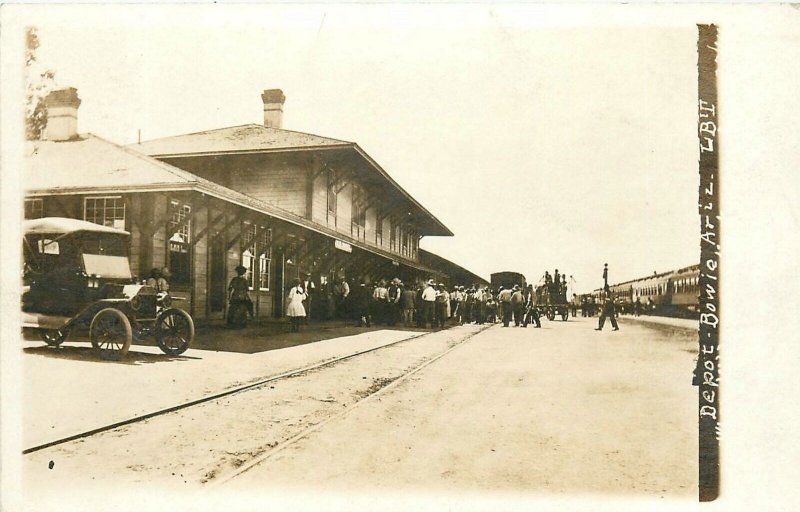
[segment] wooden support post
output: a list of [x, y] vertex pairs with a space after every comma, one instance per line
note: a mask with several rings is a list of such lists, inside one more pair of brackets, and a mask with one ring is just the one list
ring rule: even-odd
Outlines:
[[[196, 276], [195, 266], [196, 258], [194, 245], [190, 245], [188, 249], [189, 265], [190, 306], [190, 310], [189, 312], [192, 317], [196, 317], [196, 283], [195, 274]], [[195, 209], [193, 206], [190, 213], [187, 217], [189, 229], [190, 236], [194, 235], [196, 228], [195, 213]]]
[[238, 224], [238, 228], [234, 237], [230, 240], [226, 238], [226, 242], [225, 250], [226, 252], [233, 248], [241, 239], [243, 234], [243, 230], [242, 226], [244, 218], [244, 212], [239, 212], [232, 221], [231, 220], [225, 227], [227, 233], [230, 229], [234, 227], [235, 224]]
[[348, 185], [352, 182], [352, 178], [355, 176], [355, 171], [349, 170], [342, 173], [336, 172], [336, 180], [334, 184], [334, 193], [338, 194]]
[[167, 220], [165, 217], [156, 217], [155, 212], [155, 195], [151, 193], [138, 194], [137, 200], [130, 196], [126, 196], [126, 208], [130, 213], [131, 225], [139, 230], [139, 270], [140, 276], [146, 275], [153, 266], [153, 238], [158, 227]]
[[211, 220], [210, 214], [211, 208], [207, 208], [207, 226], [198, 233], [192, 237], [191, 245], [193, 246], [210, 232], [211, 232], [218, 223], [222, 219], [226, 216], [226, 212], [224, 210]]

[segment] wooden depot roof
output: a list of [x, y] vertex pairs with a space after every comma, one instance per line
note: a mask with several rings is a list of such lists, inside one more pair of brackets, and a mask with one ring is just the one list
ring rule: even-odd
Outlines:
[[427, 228], [426, 235], [441, 236], [454, 236], [449, 229], [405, 190], [371, 157], [355, 143], [285, 129], [271, 128], [256, 124], [247, 124], [162, 138], [129, 145], [128, 147], [155, 158], [170, 158], [237, 155], [284, 152], [339, 150], [349, 151], [391, 189], [399, 194], [411, 207]]
[[288, 222], [335, 239], [339, 239], [370, 252], [431, 273], [431, 268], [400, 256], [365, 244], [344, 234], [319, 225], [293, 213], [193, 174], [92, 134], [83, 134], [77, 139], [63, 142], [47, 141], [30, 141], [26, 148], [26, 168], [23, 174], [27, 198], [56, 195], [99, 194], [193, 190]]
[[135, 144], [136, 150], [154, 157], [167, 156], [189, 156], [231, 154], [251, 152], [308, 149], [352, 146], [353, 143], [306, 133], [276, 128], [271, 128], [256, 124], [247, 124], [156, 139]]

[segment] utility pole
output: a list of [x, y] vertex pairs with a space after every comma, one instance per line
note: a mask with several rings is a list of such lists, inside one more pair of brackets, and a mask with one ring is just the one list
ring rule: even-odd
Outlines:
[[603, 274], [604, 284], [604, 289], [608, 287], [608, 263], [605, 263], [604, 266]]

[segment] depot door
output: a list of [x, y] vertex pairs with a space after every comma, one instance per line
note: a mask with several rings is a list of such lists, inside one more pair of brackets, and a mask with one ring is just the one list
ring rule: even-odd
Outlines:
[[225, 302], [225, 287], [226, 283], [225, 268], [225, 253], [224, 240], [222, 236], [217, 236], [212, 239], [210, 255], [210, 274], [209, 278], [210, 282], [210, 308], [211, 312], [219, 312], [224, 310]]

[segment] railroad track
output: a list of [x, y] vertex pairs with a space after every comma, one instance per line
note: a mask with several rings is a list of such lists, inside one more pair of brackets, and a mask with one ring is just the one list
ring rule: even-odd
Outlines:
[[228, 472], [208, 483], [203, 489], [212, 489], [222, 485], [274, 457], [281, 452], [317, 431], [329, 423], [348, 415], [363, 405], [379, 397], [407, 380], [412, 376], [464, 344], [468, 340], [495, 325], [490, 324], [475, 332], [470, 333], [441, 353], [429, 359], [372, 393], [361, 399], [343, 411], [304, 429], [290, 438], [278, 444], [269, 450], [233, 470]]
[[[28, 448], [22, 451], [23, 455], [32, 453], [63, 444], [95, 435], [121, 427], [126, 426], [216, 400], [249, 390], [255, 389], [282, 379], [293, 377], [307, 372], [326, 367], [369, 353], [393, 346], [410, 340], [419, 339], [439, 331], [432, 331], [419, 335], [411, 336], [379, 346], [338, 357], [268, 377], [255, 382], [240, 386], [177, 405], [165, 408], [119, 421]], [[422, 365], [425, 366], [452, 350], [455, 346]], [[462, 342], [483, 331], [485, 328], [465, 337]], [[417, 372], [416, 368], [411, 373]]]

